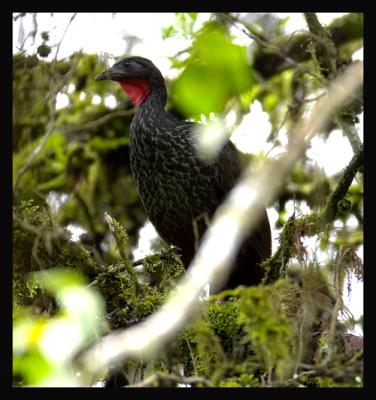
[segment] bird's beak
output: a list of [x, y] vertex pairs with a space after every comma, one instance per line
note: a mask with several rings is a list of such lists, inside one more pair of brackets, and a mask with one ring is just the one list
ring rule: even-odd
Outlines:
[[119, 81], [127, 77], [124, 76], [124, 71], [121, 70], [119, 66], [114, 66], [99, 74], [95, 77], [95, 81], [104, 80], [108, 80]]
[[105, 71], [99, 74], [95, 77], [95, 81], [110, 79], [111, 78], [106, 77], [106, 72], [108, 71]]

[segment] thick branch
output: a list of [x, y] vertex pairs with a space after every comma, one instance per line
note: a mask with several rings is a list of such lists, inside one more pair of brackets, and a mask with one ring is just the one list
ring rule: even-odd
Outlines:
[[345, 121], [345, 120], [339, 118], [338, 124], [342, 129], [343, 133], [347, 138], [349, 141], [351, 146], [354, 153], [354, 154], [358, 152], [362, 147], [362, 143], [360, 139], [354, 123]]

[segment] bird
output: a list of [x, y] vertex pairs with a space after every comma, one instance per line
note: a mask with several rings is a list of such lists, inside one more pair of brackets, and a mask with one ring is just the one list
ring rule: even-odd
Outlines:
[[[162, 239], [168, 244], [180, 249], [182, 263], [186, 270], [193, 259], [197, 246], [208, 226], [208, 223], [225, 197], [234, 186], [242, 170], [242, 164], [239, 152], [231, 141], [227, 140], [215, 160], [204, 159], [198, 155], [194, 140], [199, 124], [192, 121], [180, 120], [166, 110], [167, 92], [164, 77], [158, 68], [147, 57], [131, 56], [118, 61], [111, 67], [95, 77], [96, 81], [108, 80], [118, 82], [129, 97], [136, 110], [130, 126], [130, 162], [131, 172], [137, 186], [143, 206], [149, 219]], [[263, 212], [257, 227], [248, 236], [241, 245], [227, 280], [217, 291], [233, 289], [240, 285], [248, 286], [257, 285], [263, 280], [264, 268], [259, 264], [271, 256], [271, 232], [267, 211], [263, 207]]]

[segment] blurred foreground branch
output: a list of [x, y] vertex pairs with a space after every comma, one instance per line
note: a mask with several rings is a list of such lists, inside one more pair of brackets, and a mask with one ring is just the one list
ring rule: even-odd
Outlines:
[[199, 295], [208, 281], [214, 288], [224, 282], [229, 273], [231, 264], [242, 241], [257, 224], [262, 204], [269, 204], [278, 193], [292, 167], [308, 148], [310, 140], [314, 135], [322, 130], [338, 107], [350, 101], [357, 88], [362, 84], [363, 72], [363, 64], [359, 63], [351, 66], [329, 86], [327, 94], [319, 99], [309, 116], [295, 125], [290, 133], [292, 139], [286, 152], [279, 159], [271, 161], [256, 175], [252, 174], [249, 167], [245, 169], [238, 183], [217, 211], [214, 218], [190, 267], [178, 286], [164, 306], [144, 321], [130, 328], [111, 333], [82, 355], [77, 366], [81, 367], [79, 386], [92, 384], [98, 374], [102, 373], [108, 366], [132, 357], [143, 357], [151, 355], [176, 334], [179, 329], [194, 315], [199, 303]]

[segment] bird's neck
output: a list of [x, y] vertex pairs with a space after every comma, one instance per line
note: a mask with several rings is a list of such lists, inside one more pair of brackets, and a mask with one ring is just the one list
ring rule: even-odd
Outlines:
[[155, 87], [151, 85], [149, 93], [139, 105], [137, 112], [136, 111], [137, 120], [142, 121], [141, 126], [147, 127], [150, 129], [154, 130], [161, 122], [166, 116], [165, 106], [166, 102], [166, 95], [165, 88]]
[[[165, 109], [165, 99], [162, 92], [157, 88], [152, 87], [149, 94], [138, 106], [131, 125], [131, 131], [133, 131], [133, 135], [137, 135], [138, 138], [145, 136], [148, 140], [157, 134], [158, 130], [156, 130], [165, 120], [167, 116]], [[149, 134], [153, 131], [153, 135]]]
[[123, 89], [131, 99], [132, 103], [136, 106], [140, 104], [149, 96], [150, 92], [150, 87], [149, 83], [145, 80], [141, 79], [132, 79], [128, 80], [124, 80], [119, 82]]
[[150, 92], [148, 95], [141, 104], [141, 108], [148, 108], [152, 107], [158, 111], [164, 111], [166, 100], [165, 89], [163, 88], [150, 86]]
[[154, 107], [158, 109], [164, 109], [167, 99], [167, 93], [164, 81], [163, 81], [152, 76], [149, 80], [136, 78], [119, 81], [120, 84], [123, 89], [130, 98], [134, 106]]

